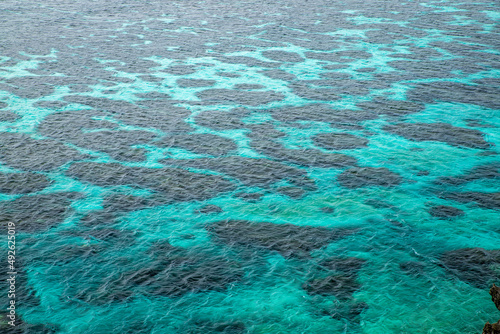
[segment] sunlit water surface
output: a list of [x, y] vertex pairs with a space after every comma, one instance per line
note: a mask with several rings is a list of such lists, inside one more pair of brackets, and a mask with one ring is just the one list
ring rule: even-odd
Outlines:
[[[0, 221], [16, 223], [17, 308], [18, 326], [14, 329], [3, 322], [2, 333], [163, 333], [479, 333], [486, 321], [498, 321], [499, 315], [487, 292], [492, 282], [500, 283], [500, 158], [499, 4], [494, 1], [147, 1], [46, 1], [35, 3], [6, 0], [0, 4]], [[9, 301], [4, 267], [0, 303], [4, 313]], [[7, 238], [0, 245], [6, 255]]]

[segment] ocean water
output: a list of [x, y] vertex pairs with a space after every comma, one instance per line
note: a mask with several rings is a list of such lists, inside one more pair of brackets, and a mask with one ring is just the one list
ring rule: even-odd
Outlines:
[[[318, 1], [66, 1], [25, 2], [6, 0], [0, 3], [0, 204], [2, 264], [0, 297], [1, 333], [113, 334], [230, 333], [480, 333], [485, 323], [498, 321], [500, 315], [487, 292], [492, 283], [500, 284], [500, 7], [497, 1]], [[16, 328], [7, 323], [8, 290], [7, 223], [15, 223]]]

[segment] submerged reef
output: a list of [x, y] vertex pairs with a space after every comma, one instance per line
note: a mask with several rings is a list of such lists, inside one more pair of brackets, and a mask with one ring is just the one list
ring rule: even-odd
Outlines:
[[[15, 224], [17, 277], [16, 306], [19, 323], [16, 329], [4, 327], [8, 294], [0, 294], [0, 334], [156, 334], [447, 333], [452, 334], [479, 333], [487, 321], [498, 321], [498, 311], [486, 296], [492, 284], [500, 285], [500, 257], [498, 215], [500, 211], [500, 66], [500, 4], [494, 0], [330, 1], [159, 1], [31, 1], [1, 0], [0, 7], [0, 226], [5, 240]], [[0, 290], [8, 289], [6, 270], [0, 274]], [[3, 252], [9, 244], [0, 242]]]
[[[491, 324], [488, 321], [485, 325], [483, 329], [483, 334], [500, 334], [500, 319], [498, 322]], [[499, 311], [500, 309], [500, 287], [499, 287], [494, 284], [490, 290], [490, 294], [492, 298], [492, 300], [495, 304]]]
[[492, 281], [500, 280], [500, 274], [494, 267], [500, 265], [500, 250], [488, 250], [481, 248], [465, 248], [447, 252], [443, 254], [441, 258], [443, 267], [449, 272], [461, 280], [472, 285], [480, 289], [486, 289]]
[[276, 251], [285, 257], [301, 257], [308, 256], [309, 252], [321, 248], [334, 241], [354, 233], [355, 229], [340, 228], [336, 229], [331, 229], [320, 227], [302, 226], [298, 226], [290, 224], [277, 224], [265, 222], [254, 222], [239, 220], [224, 220], [210, 224], [206, 228], [210, 234], [214, 236], [216, 240], [220, 241], [230, 246], [251, 247]]

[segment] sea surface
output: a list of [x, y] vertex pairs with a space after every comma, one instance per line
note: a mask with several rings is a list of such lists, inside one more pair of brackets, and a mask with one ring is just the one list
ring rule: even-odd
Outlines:
[[[500, 3], [488, 0], [400, 1], [317, 0], [293, 1], [142, 1], [66, 0], [0, 1], [0, 216], [1, 228], [0, 333], [113, 334], [201, 334], [458, 333], [480, 333], [485, 323], [500, 319], [488, 292], [492, 283], [500, 284]], [[8, 324], [7, 223], [15, 224], [16, 328]]]

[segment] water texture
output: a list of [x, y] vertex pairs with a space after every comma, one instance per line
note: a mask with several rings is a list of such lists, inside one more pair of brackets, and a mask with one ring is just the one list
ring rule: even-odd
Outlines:
[[[485, 321], [495, 322], [500, 317], [487, 291], [493, 282], [500, 283], [500, 27], [500, 7], [497, 1], [454, 0], [434, 1], [132, 1], [50, 0], [35, 2], [5, 0], [0, 3], [0, 215], [2, 226], [2, 254], [7, 254], [6, 223], [15, 222], [17, 235], [17, 327], [0, 323], [1, 333], [121, 333], [257, 333], [480, 333]], [[6, 259], [2, 260], [0, 307], [4, 321], [7, 306]]]

